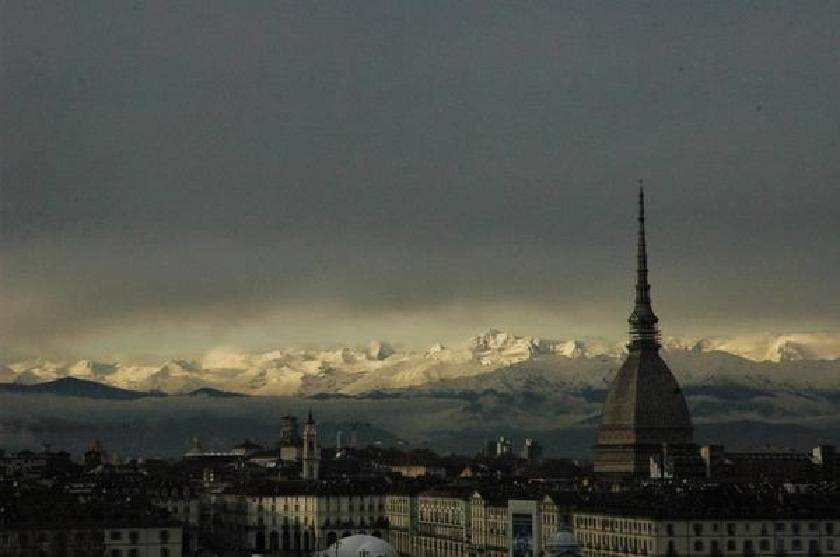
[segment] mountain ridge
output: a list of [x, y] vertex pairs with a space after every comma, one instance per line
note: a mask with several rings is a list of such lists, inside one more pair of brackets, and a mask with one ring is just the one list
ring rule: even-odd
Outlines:
[[84, 398], [118, 400], [135, 400], [141, 398], [167, 396], [163, 393], [139, 391], [124, 389], [93, 381], [71, 377], [65, 377], [56, 380], [33, 384], [11, 383], [0, 383], [0, 392], [23, 394], [44, 394], [62, 396], [71, 396]]
[[[32, 360], [11, 363], [0, 370], [2, 384], [36, 385], [71, 377], [129, 391], [186, 394], [204, 390], [247, 395], [300, 396], [331, 395], [361, 396], [367, 393], [382, 393], [397, 389], [419, 389], [449, 381], [456, 385], [474, 384], [474, 391], [495, 372], [511, 368], [523, 374], [536, 368], [557, 373], [563, 378], [552, 378], [552, 386], [566, 388], [599, 388], [608, 383], [626, 351], [624, 344], [601, 339], [550, 340], [531, 336], [517, 336], [494, 328], [453, 347], [437, 344], [424, 351], [400, 351], [384, 341], [374, 341], [367, 347], [327, 349], [286, 347], [266, 352], [247, 352], [218, 349], [210, 352], [200, 361], [171, 359], [156, 367], [90, 360], [71, 362]], [[840, 390], [840, 332], [732, 337], [681, 338], [664, 337], [662, 353], [683, 385], [724, 383], [796, 389]]]

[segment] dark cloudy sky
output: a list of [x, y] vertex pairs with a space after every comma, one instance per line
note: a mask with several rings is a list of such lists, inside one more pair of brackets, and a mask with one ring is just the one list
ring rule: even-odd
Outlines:
[[357, 342], [380, 337], [411, 345], [461, 339], [491, 326], [558, 338], [588, 335], [622, 338], [632, 292], [636, 181], [643, 176], [647, 182], [653, 297], [665, 333], [710, 335], [746, 331], [800, 331], [840, 327], [840, 2], [299, 2], [31, 2], [2, 0], [0, 70], [2, 146], [0, 356], [72, 354], [99, 357], [195, 354], [215, 345], [261, 346], [291, 342]]

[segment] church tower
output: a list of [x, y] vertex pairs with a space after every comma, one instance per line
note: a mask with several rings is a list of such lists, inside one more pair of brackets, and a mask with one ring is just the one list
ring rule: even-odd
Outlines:
[[669, 453], [691, 453], [697, 448], [693, 444], [693, 429], [687, 404], [677, 381], [659, 354], [660, 342], [657, 317], [652, 309], [648, 277], [644, 206], [644, 192], [640, 188], [639, 199], [636, 284], [634, 308], [629, 318], [630, 332], [629, 352], [611, 385], [603, 407], [594, 460], [594, 469], [596, 473], [614, 476], [648, 476], [650, 472], [650, 460], [661, 456], [666, 445]]
[[317, 440], [317, 428], [310, 409], [308, 414], [303, 433], [302, 477], [306, 480], [317, 480], [319, 476], [320, 452]]

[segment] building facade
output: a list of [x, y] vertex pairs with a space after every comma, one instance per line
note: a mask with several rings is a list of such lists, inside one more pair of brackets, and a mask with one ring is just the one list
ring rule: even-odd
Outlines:
[[781, 516], [770, 518], [724, 518], [726, 513], [722, 510], [720, 518], [698, 517], [650, 517], [641, 512], [637, 514], [622, 514], [591, 512], [575, 512], [573, 519], [577, 541], [583, 546], [586, 557], [626, 557], [633, 556], [706, 557], [710, 556], [725, 557], [771, 556], [834, 557], [840, 554], [840, 518], [821, 517]]
[[355, 534], [366, 534], [384, 538], [387, 533], [385, 502], [385, 489], [374, 489], [361, 483], [334, 485], [298, 481], [294, 482], [283, 482], [245, 490], [230, 490], [216, 497], [214, 515], [215, 519], [214, 530], [219, 546], [233, 549], [246, 548], [256, 552], [309, 552], [325, 549], [340, 539]]
[[509, 516], [507, 501], [502, 498], [494, 498], [483, 495], [479, 492], [474, 492], [470, 501], [471, 520], [470, 525], [470, 555], [478, 557], [507, 557], [509, 552], [510, 531]]
[[471, 515], [470, 503], [473, 489], [464, 487], [446, 487], [423, 492], [418, 495], [416, 550], [415, 555], [419, 557], [464, 557], [470, 553]]
[[569, 531], [573, 529], [572, 520], [572, 511], [578, 499], [570, 497], [566, 494], [555, 493], [546, 495], [541, 502], [541, 541], [542, 547], [546, 547], [561, 531]]
[[418, 499], [409, 492], [401, 493], [391, 492], [385, 496], [386, 514], [386, 519], [388, 526], [386, 537], [399, 555], [407, 557], [416, 554], [417, 515]]
[[122, 524], [118, 526], [108, 527], [92, 524], [63, 525], [59, 524], [32, 526], [0, 527], [0, 557], [11, 557], [51, 555], [60, 555], [64, 557], [89, 557], [94, 555], [109, 557], [182, 557], [182, 529], [174, 524], [138, 524]]
[[808, 452], [774, 450], [768, 449], [753, 451], [725, 451], [724, 445], [704, 445], [699, 449], [707, 478], [717, 481], [734, 482], [753, 482], [757, 480], [772, 482], [796, 482], [835, 481], [840, 479], [840, 470], [836, 455], [836, 448], [832, 445], [820, 445]]

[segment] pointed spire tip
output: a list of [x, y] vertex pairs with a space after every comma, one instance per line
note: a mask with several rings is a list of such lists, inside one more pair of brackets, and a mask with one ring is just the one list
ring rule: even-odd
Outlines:
[[645, 232], [644, 193], [640, 178], [639, 200], [637, 248], [636, 291], [634, 310], [630, 317], [631, 333], [631, 348], [659, 348], [657, 324], [658, 320], [651, 307], [650, 292], [650, 286], [648, 282], [647, 255]]

